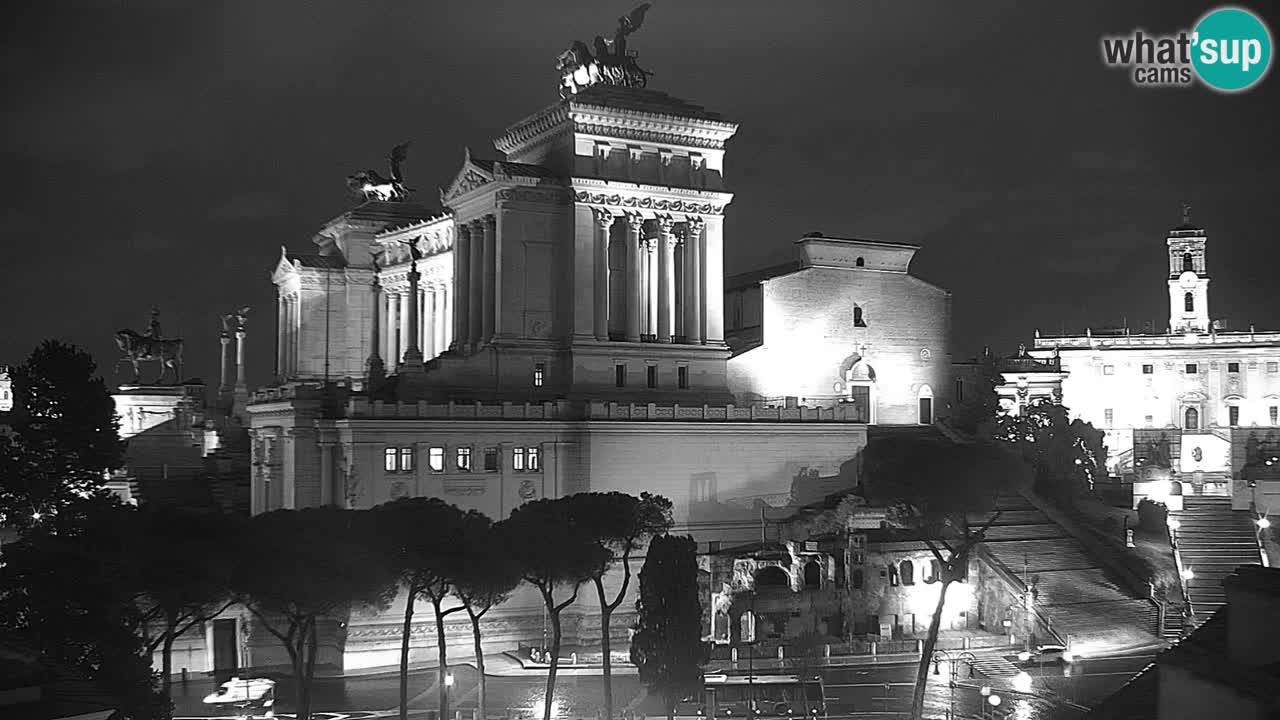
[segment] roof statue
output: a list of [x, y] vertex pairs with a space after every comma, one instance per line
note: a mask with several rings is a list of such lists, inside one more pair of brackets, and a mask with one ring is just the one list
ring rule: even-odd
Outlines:
[[250, 306], [245, 306], [231, 313], [222, 316], [223, 334], [228, 336], [234, 333], [245, 332], [247, 320], [247, 316], [250, 310]]
[[1188, 203], [1181, 203], [1181, 215], [1182, 225], [1187, 226], [1192, 225], [1191, 218], [1192, 206]]
[[591, 48], [579, 40], [575, 40], [569, 48], [559, 55], [557, 68], [561, 73], [560, 93], [563, 100], [593, 85], [611, 85], [625, 87], [645, 87], [650, 72], [643, 69], [636, 63], [636, 53], [627, 51], [627, 37], [640, 28], [651, 3], [644, 3], [619, 19], [611, 41], [599, 35], [595, 37]]
[[160, 374], [153, 383], [162, 384], [169, 369], [173, 371], [173, 384], [178, 382], [182, 357], [183, 341], [179, 338], [163, 338], [161, 334], [158, 308], [152, 307], [147, 333], [143, 334], [130, 329], [121, 330], [115, 333], [114, 338], [122, 354], [116, 363], [129, 362], [132, 366], [134, 373], [133, 383], [140, 380], [140, 363], [144, 361], [158, 361], [160, 365]]
[[389, 157], [390, 178], [385, 178], [373, 169], [361, 171], [347, 177], [347, 187], [352, 194], [366, 201], [371, 200], [398, 202], [406, 200], [412, 191], [403, 184], [401, 164], [407, 157], [407, 152], [410, 142], [405, 142], [393, 148]]

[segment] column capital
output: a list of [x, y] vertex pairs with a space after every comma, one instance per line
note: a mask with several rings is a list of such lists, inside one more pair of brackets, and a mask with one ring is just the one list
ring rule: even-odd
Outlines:
[[483, 229], [491, 231], [496, 228], [496, 217], [493, 213], [484, 215], [477, 221]]
[[595, 221], [601, 229], [607, 230], [613, 225], [617, 218], [611, 211], [601, 208], [592, 208]]
[[670, 236], [674, 227], [676, 221], [670, 216], [658, 216], [656, 220], [660, 231], [663, 236]]
[[700, 216], [690, 216], [685, 219], [687, 233], [695, 236], [701, 232], [705, 225], [704, 219]]
[[629, 228], [634, 232], [639, 232], [645, 222], [645, 218], [636, 213], [627, 213], [625, 216]]

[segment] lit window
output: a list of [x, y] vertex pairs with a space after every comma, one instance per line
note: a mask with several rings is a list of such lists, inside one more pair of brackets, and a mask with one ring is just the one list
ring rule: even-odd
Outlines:
[[526, 463], [528, 471], [533, 472], [540, 472], [540, 449], [537, 447], [528, 447], [526, 450]]
[[1269, 406], [1269, 419], [1271, 425], [1275, 425], [1280, 424], [1280, 407], [1274, 406]]
[[1228, 362], [1228, 373], [1239, 373], [1240, 367], [1238, 362]]
[[1280, 372], [1280, 362], [1271, 361], [1266, 363], [1266, 372], [1271, 373]]
[[545, 365], [544, 363], [535, 363], [534, 370], [533, 385], [536, 387], [541, 387], [544, 385]]
[[489, 472], [494, 472], [499, 470], [499, 450], [495, 447], [490, 447], [484, 449], [484, 471]]
[[472, 468], [472, 449], [469, 447], [458, 447], [456, 453], [456, 466], [457, 470], [465, 472], [470, 472]]
[[1110, 427], [1113, 425], [1114, 413], [1113, 409], [1108, 408], [1104, 410], [1104, 421], [1106, 426]]
[[398, 452], [396, 448], [386, 448], [384, 451], [384, 471], [389, 472], [395, 472], [397, 469], [397, 462]]
[[399, 470], [402, 472], [409, 472], [413, 470], [413, 462], [414, 458], [413, 453], [413, 449], [409, 447], [399, 448]]
[[1239, 422], [1239, 406], [1228, 406], [1228, 411], [1229, 425], [1233, 427], [1238, 426]]
[[431, 447], [429, 450], [429, 467], [432, 473], [439, 473], [444, 471], [445, 457], [445, 451], [444, 447]]
[[1194, 312], [1194, 295], [1190, 292], [1184, 293], [1184, 308], [1185, 312]]
[[1185, 366], [1185, 374], [1198, 374], [1198, 365], [1195, 363], [1187, 363]]
[[899, 580], [898, 573], [896, 568], [892, 566], [888, 568], [887, 573], [890, 586], [895, 586], [895, 587], [899, 585]]
[[520, 472], [525, 470], [525, 448], [521, 447], [513, 447], [512, 463], [512, 467], [514, 471]]
[[657, 388], [657, 369], [655, 365], [646, 365], [646, 380], [648, 388]]
[[617, 363], [615, 366], [615, 386], [620, 388], [626, 386], [626, 365], [622, 363]]
[[1103, 375], [1114, 375], [1114, 365], [1103, 365]]
[[678, 366], [677, 371], [678, 389], [688, 389], [689, 385], [688, 380], [688, 366]]
[[1142, 373], [1148, 375], [1153, 374], [1154, 370], [1154, 366], [1151, 364], [1144, 364], [1142, 367]]

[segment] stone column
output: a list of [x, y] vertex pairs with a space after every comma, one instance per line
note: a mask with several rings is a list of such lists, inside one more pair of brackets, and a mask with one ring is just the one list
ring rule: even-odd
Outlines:
[[368, 391], [372, 390], [374, 386], [381, 383], [385, 376], [385, 369], [379, 347], [383, 341], [381, 331], [382, 298], [381, 289], [376, 271], [371, 282], [372, 299], [371, 304], [372, 309], [371, 320], [371, 352], [367, 360], [367, 382], [369, 386]]
[[484, 232], [483, 223], [478, 219], [470, 223], [471, 233], [468, 281], [468, 309], [466, 331], [467, 344], [473, 349], [478, 345], [482, 330], [483, 294], [484, 285], [483, 260]]
[[230, 335], [224, 330], [220, 335], [221, 352], [220, 363], [221, 369], [219, 391], [224, 393], [229, 387], [228, 347], [230, 343]]
[[684, 334], [688, 343], [701, 344], [703, 335], [702, 326], [702, 313], [703, 309], [701, 267], [701, 253], [703, 220], [698, 217], [692, 217], [686, 223], [686, 231], [684, 243]]
[[674, 221], [671, 217], [662, 217], [658, 221], [660, 235], [657, 239], [658, 264], [657, 293], [657, 334], [659, 343], [671, 343], [674, 325], [675, 291], [675, 264], [674, 253], [677, 240], [673, 233]]
[[455, 245], [453, 251], [454, 268], [453, 279], [453, 321], [451, 329], [451, 347], [460, 350], [467, 342], [469, 330], [468, 306], [469, 302], [470, 256], [471, 231], [469, 224], [457, 225], [455, 236]]
[[447, 326], [445, 319], [447, 315], [447, 307], [445, 303], [445, 282], [434, 287], [431, 295], [433, 306], [433, 315], [435, 319], [433, 330], [434, 337], [433, 345], [436, 356], [445, 351], [448, 341], [446, 332]]
[[276, 374], [278, 379], [283, 378], [285, 374], [285, 356], [287, 321], [287, 307], [284, 295], [278, 295], [277, 349], [276, 364]]
[[296, 295], [290, 295], [286, 300], [287, 331], [285, 377], [293, 377], [296, 373], [297, 368], [298, 322], [298, 304]]
[[497, 276], [496, 247], [496, 216], [487, 214], [481, 221], [483, 236], [482, 258], [483, 292], [482, 300], [481, 331], [479, 339], [481, 343], [489, 343], [494, 335], [496, 323]]
[[408, 304], [407, 322], [404, 323], [405, 347], [403, 357], [403, 363], [408, 369], [420, 370], [423, 360], [422, 352], [419, 345], [420, 329], [420, 298], [419, 283], [421, 275], [416, 268], [416, 260], [411, 265], [408, 275], [409, 285], [405, 299]]
[[[453, 308], [456, 303], [456, 294], [454, 285], [446, 284], [442, 289], [441, 294], [442, 306], [442, 317], [453, 317]], [[443, 324], [444, 325], [441, 331], [443, 338], [442, 348], [452, 347], [456, 340], [454, 335], [455, 325], [451, 323]]]
[[400, 289], [397, 294], [399, 308], [397, 316], [398, 343], [396, 360], [399, 367], [402, 363], [406, 353], [412, 345], [408, 320], [412, 312], [412, 297], [406, 289]]
[[389, 367], [393, 368], [397, 366], [400, 355], [400, 335], [399, 331], [400, 321], [400, 296], [395, 290], [388, 290], [388, 297], [389, 301], [387, 323], [388, 347], [388, 357]]
[[703, 270], [705, 301], [705, 343], [718, 345], [724, 342], [723, 247], [723, 217], [715, 216], [706, 221], [703, 238], [704, 250], [702, 271]]
[[649, 238], [645, 244], [646, 286], [645, 290], [647, 303], [646, 332], [650, 337], [656, 337], [658, 330], [658, 269], [658, 248], [659, 238]]
[[433, 288], [429, 285], [420, 290], [421, 308], [420, 345], [424, 359], [429, 359], [435, 355], [434, 340], [435, 340], [434, 325], [435, 318], [433, 304]]
[[245, 373], [245, 342], [247, 334], [243, 327], [237, 329], [236, 334], [236, 380], [235, 387], [237, 391], [244, 391], [247, 387]]
[[614, 214], [604, 209], [594, 209], [597, 231], [595, 258], [595, 292], [594, 333], [597, 340], [605, 341], [609, 339], [609, 316], [610, 304], [609, 281], [609, 265], [608, 260], [610, 237], [610, 230], [615, 220]]
[[641, 240], [640, 235], [644, 220], [637, 214], [627, 214], [626, 218], [627, 228], [626, 253], [627, 286], [626, 319], [626, 340], [630, 342], [639, 342], [640, 338], [641, 305], [643, 296], [641, 289], [642, 276], [641, 271]]

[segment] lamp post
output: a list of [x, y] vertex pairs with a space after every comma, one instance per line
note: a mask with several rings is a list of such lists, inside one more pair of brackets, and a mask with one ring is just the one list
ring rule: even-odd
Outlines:
[[443, 703], [446, 714], [447, 714], [449, 706], [449, 698], [451, 689], [454, 683], [454, 675], [450, 672], [446, 672], [444, 680], [444, 698], [445, 702]]

